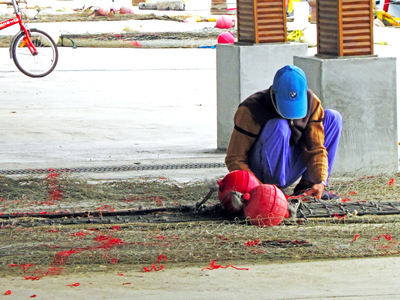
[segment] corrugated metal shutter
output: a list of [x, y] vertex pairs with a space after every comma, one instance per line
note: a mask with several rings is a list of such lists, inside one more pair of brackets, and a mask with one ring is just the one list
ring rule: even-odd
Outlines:
[[317, 20], [318, 42], [318, 54], [322, 55], [345, 56], [352, 56], [373, 55], [373, 33], [372, 2], [369, 0], [318, 0], [317, 5]]
[[283, 0], [255, 0], [251, 1], [239, 0], [237, 2], [238, 11], [237, 9], [238, 27], [238, 41], [246, 43], [271, 43], [286, 42], [287, 40], [286, 27], [286, 9]]

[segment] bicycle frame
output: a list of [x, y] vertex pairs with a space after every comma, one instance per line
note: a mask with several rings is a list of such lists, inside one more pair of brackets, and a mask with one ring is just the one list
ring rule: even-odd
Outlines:
[[12, 4], [13, 4], [16, 17], [2, 22], [0, 24], [0, 31], [13, 25], [18, 24], [20, 25], [20, 30], [25, 32], [25, 41], [26, 45], [32, 54], [33, 55], [37, 55], [38, 53], [35, 47], [30, 38], [30, 36], [29, 32], [22, 22], [22, 19], [19, 10], [18, 6], [16, 4], [15, 0], [12, 0]]

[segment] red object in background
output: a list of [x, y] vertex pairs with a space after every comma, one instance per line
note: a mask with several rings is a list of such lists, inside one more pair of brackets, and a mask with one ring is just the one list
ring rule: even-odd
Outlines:
[[385, 237], [386, 240], [390, 241], [392, 240], [392, 236], [390, 235], [380, 234], [382, 235], [380, 235], [376, 238], [372, 237], [371, 240], [378, 240], [382, 237]]
[[76, 287], [80, 285], [80, 283], [75, 283], [73, 284], [69, 284], [65, 286], [67, 286]]
[[383, 10], [386, 12], [388, 12], [389, 4], [390, 4], [390, 0], [385, 0], [383, 7]]
[[288, 203], [285, 196], [281, 190], [274, 185], [262, 184], [252, 189], [249, 193], [250, 195], [249, 200], [244, 209], [244, 212], [247, 218], [249, 218], [251, 223], [258, 226], [274, 226], [278, 225], [282, 222], [284, 218], [289, 216], [288, 211]]
[[109, 6], [105, 5], [106, 6], [100, 6], [97, 11], [101, 16], [107, 16], [110, 12], [111, 10]]
[[5, 295], [11, 295], [12, 291], [11, 293], [11, 290], [7, 290], [5, 293]]
[[161, 256], [160, 254], [156, 263], [160, 263], [162, 259], [165, 259], [163, 260], [168, 261], [167, 257], [165, 255], [161, 254]]
[[233, 44], [234, 42], [234, 37], [233, 33], [229, 32], [222, 32], [218, 37], [218, 44]]
[[225, 266], [225, 267], [221, 265], [217, 265], [215, 264], [215, 260], [214, 260], [210, 263], [210, 267], [206, 268], [202, 268], [202, 272], [204, 270], [212, 270], [216, 269], [223, 268], [225, 269], [231, 267], [229, 268], [233, 268], [237, 270], [250, 270], [247, 268], [239, 268], [232, 265], [229, 265]]
[[133, 12], [133, 6], [121, 6], [120, 10], [120, 14], [132, 14]]
[[221, 29], [228, 29], [232, 27], [234, 23], [234, 20], [230, 17], [223, 15], [224, 16], [219, 16], [216, 21], [216, 26], [214, 27]]
[[164, 265], [161, 265], [159, 269], [157, 269], [157, 267], [155, 265], [154, 263], [150, 269], [146, 267], [143, 267], [144, 271], [147, 272], [151, 272], [152, 270], [156, 271], [156, 272], [164, 269]]
[[228, 173], [222, 180], [218, 181], [218, 197], [223, 207], [233, 213], [242, 210], [242, 208], [234, 207], [237, 205], [232, 204], [232, 200], [233, 196], [232, 192], [237, 192], [242, 194], [250, 192], [253, 188], [260, 185], [259, 181], [257, 179], [254, 175], [247, 171], [239, 170]]

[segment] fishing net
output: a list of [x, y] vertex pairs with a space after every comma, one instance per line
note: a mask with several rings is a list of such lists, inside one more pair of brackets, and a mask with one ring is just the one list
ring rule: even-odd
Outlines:
[[[205, 266], [212, 261], [235, 263], [332, 258], [366, 257], [398, 255], [400, 251], [398, 240], [400, 236], [398, 181], [400, 174], [387, 174], [360, 177], [350, 176], [330, 179], [330, 191], [340, 195], [341, 199], [323, 203], [326, 213], [310, 213], [319, 209], [311, 198], [302, 200], [309, 205], [303, 209], [305, 216], [297, 215], [274, 227], [254, 227], [242, 214], [232, 215], [221, 207], [216, 193], [212, 193], [212, 182], [198, 181], [183, 184], [162, 178], [139, 178], [128, 180], [86, 180], [74, 174], [59, 173], [49, 170], [48, 175], [22, 176], [1, 176], [0, 181], [0, 269], [9, 274], [22, 274], [27, 279], [35, 280], [42, 277], [81, 271], [133, 268], [140, 270], [158, 270], [169, 264], [187, 264]], [[292, 187], [284, 192], [291, 193]], [[199, 202], [205, 202], [200, 208]]]

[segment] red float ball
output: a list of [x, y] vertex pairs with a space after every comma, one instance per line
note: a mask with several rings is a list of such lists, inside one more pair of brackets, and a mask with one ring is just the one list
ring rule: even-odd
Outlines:
[[102, 6], [97, 8], [99, 9], [97, 11], [99, 15], [106, 16], [110, 13], [110, 7], [106, 5], [107, 6]]
[[218, 37], [218, 43], [221, 44], [233, 44], [234, 42], [234, 37], [233, 33], [229, 32], [222, 32]]
[[266, 184], [262, 184], [252, 189], [249, 193], [249, 200], [244, 209], [244, 213], [253, 225], [262, 226], [275, 226], [280, 224], [284, 219], [284, 218], [289, 216], [288, 209], [288, 203], [285, 196], [281, 190], [274, 185]]
[[133, 14], [134, 10], [133, 11], [133, 6], [121, 6], [120, 9], [120, 14]]
[[219, 16], [216, 21], [216, 26], [214, 27], [221, 29], [228, 29], [232, 27], [234, 22], [235, 21], [231, 18], [227, 16]]
[[[241, 211], [243, 208], [243, 203], [240, 202], [240, 199], [237, 199], [236, 195], [234, 196], [235, 192], [242, 194], [250, 192], [252, 189], [260, 184], [256, 177], [251, 173], [247, 171], [239, 170], [228, 173], [222, 180], [218, 181], [218, 197], [222, 206], [226, 209], [233, 213]], [[236, 199], [233, 198], [236, 197]]]

